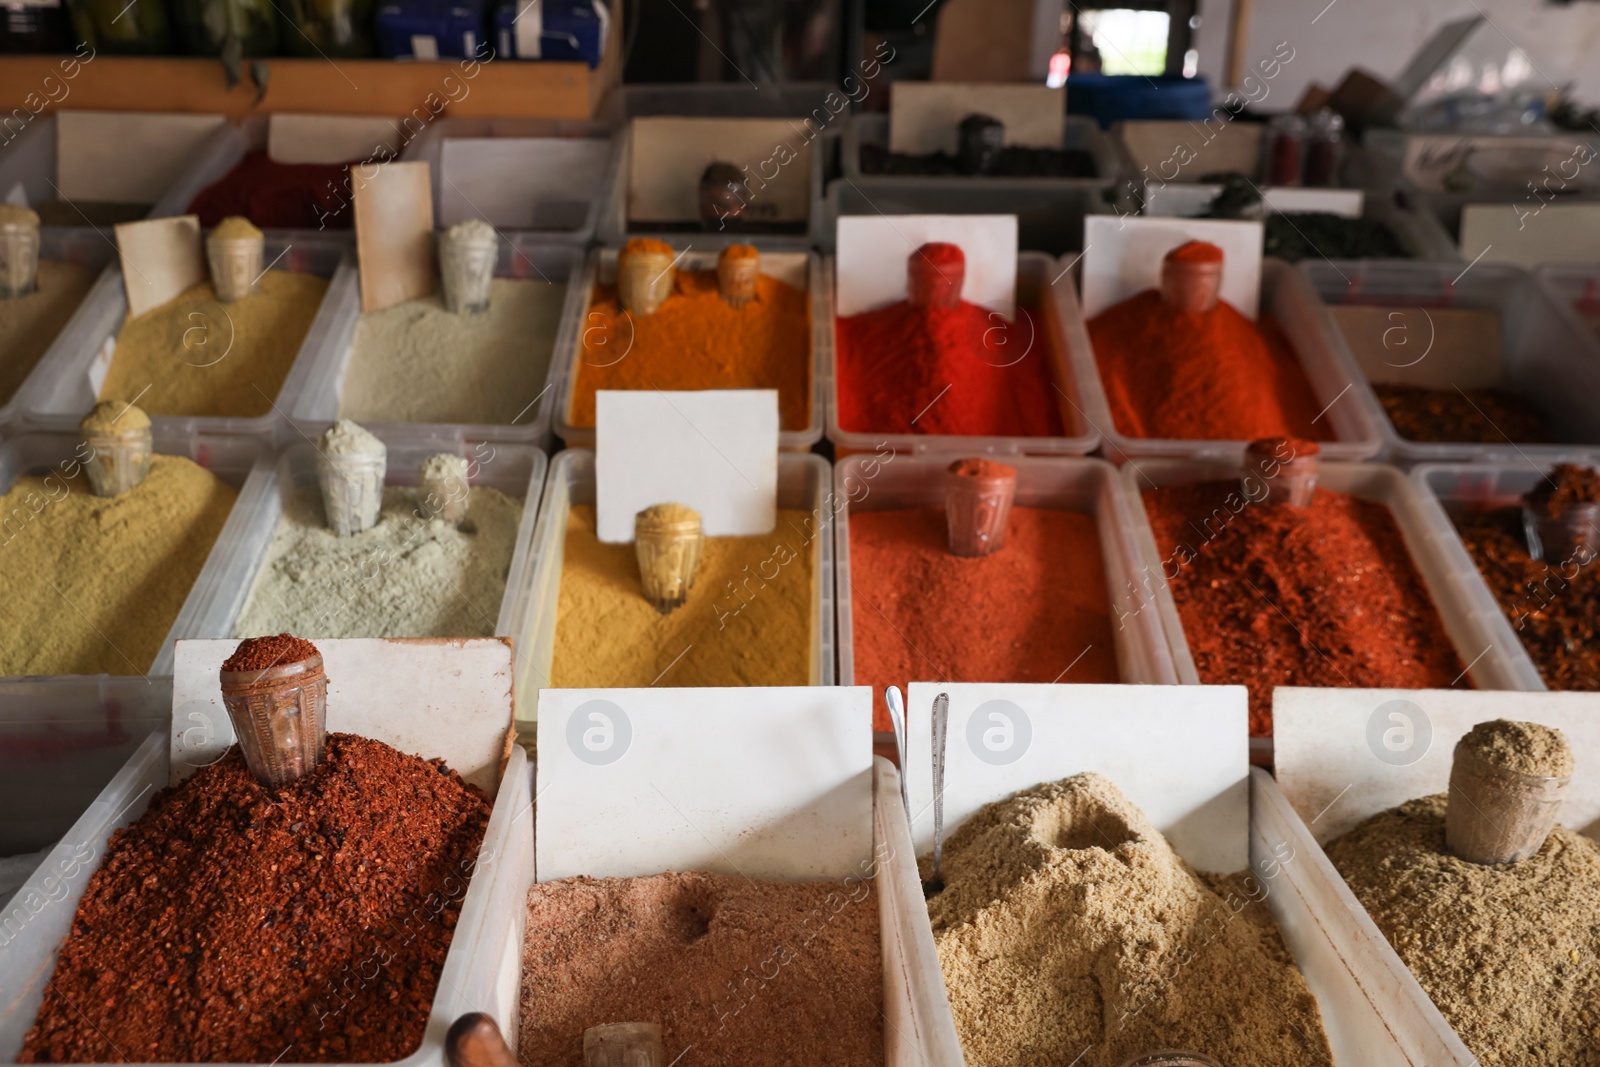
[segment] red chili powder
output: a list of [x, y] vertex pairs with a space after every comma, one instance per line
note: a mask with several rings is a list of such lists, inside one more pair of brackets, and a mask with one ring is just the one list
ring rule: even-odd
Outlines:
[[850, 574], [855, 683], [871, 685], [874, 692], [874, 730], [885, 733], [892, 728], [883, 699], [884, 687], [917, 681], [1117, 683], [1119, 678], [1099, 537], [1094, 518], [1078, 513], [1036, 508], [1012, 507], [1002, 550], [972, 559], [949, 554], [943, 508], [851, 512], [849, 523]]
[[978, 478], [998, 478], [1016, 475], [1016, 468], [994, 461], [975, 457], [955, 461], [947, 468], [948, 472], [964, 476]]
[[842, 429], [853, 432], [1002, 436], [1061, 436], [1064, 431], [1048, 363], [1047, 342], [1039, 314], [1019, 306], [1017, 322], [1008, 323], [996, 312], [964, 301], [952, 308], [918, 307], [905, 301], [836, 320], [838, 417]]
[[1284, 436], [1329, 440], [1328, 423], [1316, 419], [1320, 410], [1307, 377], [1274, 319], [1265, 316], [1256, 325], [1223, 300], [1208, 313], [1183, 313], [1166, 306], [1157, 290], [1147, 290], [1102, 312], [1088, 322], [1090, 340], [1117, 429], [1130, 437], [1185, 439], [1247, 439]]
[[283, 632], [279, 635], [251, 638], [241, 641], [234, 652], [223, 664], [222, 671], [232, 672], [264, 670], [282, 664], [294, 663], [320, 654], [315, 645], [308, 641]]
[[251, 151], [221, 179], [201, 191], [189, 205], [188, 211], [199, 216], [201, 227], [212, 227], [228, 216], [242, 215], [260, 228], [351, 229], [355, 212], [349, 205], [348, 164], [286, 164], [273, 161], [264, 151]]
[[1390, 511], [1381, 504], [1318, 488], [1308, 509], [1248, 502], [1234, 480], [1145, 490], [1143, 499], [1164, 564], [1182, 626], [1203, 684], [1244, 684], [1249, 688], [1251, 736], [1270, 736], [1272, 691], [1275, 686], [1446, 688], [1463, 681], [1464, 669]]

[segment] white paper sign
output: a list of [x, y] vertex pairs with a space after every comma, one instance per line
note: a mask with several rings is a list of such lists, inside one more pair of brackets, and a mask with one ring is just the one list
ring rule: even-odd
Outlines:
[[1278, 687], [1273, 702], [1276, 777], [1285, 794], [1320, 843], [1342, 835], [1364, 819], [1414, 798], [1447, 791], [1454, 746], [1475, 724], [1495, 719], [1540, 722], [1566, 734], [1577, 764], [1559, 822], [1600, 839], [1600, 692], [1505, 692]]
[[114, 229], [130, 319], [170, 301], [205, 279], [206, 269], [202, 251], [198, 216], [192, 215], [117, 224]]
[[721, 390], [676, 392], [600, 390], [597, 394], [596, 433], [596, 497], [598, 538], [605, 543], [632, 542], [636, 513], [657, 504], [678, 503], [698, 510], [706, 536], [750, 536], [769, 533], [776, 524], [778, 431], [778, 395], [776, 390]]
[[1468, 204], [1462, 208], [1460, 251], [1466, 261], [1501, 262], [1531, 268], [1544, 263], [1590, 261], [1600, 257], [1600, 204], [1590, 203], [1542, 204], [1534, 203]]
[[966, 259], [962, 299], [1001, 313], [1007, 320], [1014, 319], [1016, 302], [1017, 220], [1015, 215], [855, 215], [839, 217], [837, 225], [836, 281], [836, 314], [843, 318], [907, 299], [908, 260], [924, 243], [945, 242], [960, 245]]
[[966, 116], [980, 112], [1005, 124], [1005, 144], [1058, 149], [1062, 147], [1066, 108], [1064, 87], [1052, 88], [1042, 84], [1016, 83], [978, 83], [898, 81], [892, 84], [890, 98], [890, 151], [923, 154], [941, 151], [953, 153], [958, 149], [958, 125]]
[[[1365, 194], [1361, 190], [1305, 188], [1295, 187], [1266, 187], [1261, 190], [1267, 213], [1327, 213], [1349, 218], [1360, 218], [1363, 212]], [[1221, 184], [1153, 183], [1146, 187], [1143, 215], [1150, 217], [1195, 217], [1206, 212], [1223, 188]]]
[[[611, 153], [610, 141], [578, 138], [447, 138], [442, 145], [438, 185], [439, 225], [444, 228], [469, 219], [481, 218], [502, 229], [575, 229], [582, 223], [594, 199], [598, 197]], [[573, 221], [567, 226], [555, 225], [556, 216]]]
[[1187, 861], [1204, 871], [1233, 872], [1248, 866], [1248, 716], [1246, 690], [1241, 686], [1055, 685], [1026, 684], [942, 684], [913, 682], [909, 685], [906, 772], [914, 844], [919, 855], [932, 850], [933, 810], [931, 710], [935, 696], [943, 691], [950, 697], [945, 769], [944, 830], [946, 837], [985, 805], [1023, 789], [1090, 771], [1104, 775], [1141, 809]]
[[63, 201], [101, 201], [143, 204], [156, 202], [210, 143], [228, 127], [223, 115], [80, 111], [68, 109], [56, 112], [56, 194]]
[[405, 141], [396, 119], [380, 116], [357, 116], [278, 113], [269, 116], [267, 137], [268, 155], [274, 161], [289, 164], [341, 164], [397, 157]]
[[857, 873], [872, 854], [871, 692], [867, 687], [788, 687], [774, 688], [545, 689], [540, 691], [535, 829], [537, 881], [577, 876], [638, 877], [674, 870], [710, 871], [773, 880], [839, 879]]
[[[457, 639], [316, 639], [328, 681], [326, 729], [372, 737], [408, 754], [442, 759], [466, 780], [495, 796], [503, 763], [512, 742], [512, 650], [509, 638]], [[171, 780], [174, 785], [223, 756], [236, 737], [221, 698], [218, 671], [239, 644], [237, 640], [180, 640], [175, 647], [171, 739]]]
[[1162, 260], [1168, 251], [1194, 239], [1217, 244], [1225, 254], [1221, 298], [1253, 321], [1258, 315], [1263, 236], [1261, 222], [1249, 221], [1092, 215], [1085, 217], [1085, 246], [1082, 258], [1082, 305], [1086, 320], [1147, 289], [1159, 289]]

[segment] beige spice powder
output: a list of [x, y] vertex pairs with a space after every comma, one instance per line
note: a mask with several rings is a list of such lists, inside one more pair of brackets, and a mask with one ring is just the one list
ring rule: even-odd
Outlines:
[[25, 296], [0, 300], [0, 405], [8, 402], [47, 350], [87, 294], [96, 279], [95, 272], [75, 264], [40, 259], [35, 290]]
[[1084, 774], [1038, 786], [984, 807], [947, 840], [943, 872], [947, 887], [928, 904], [943, 975], [969, 1067], [1118, 1067], [1134, 1055], [1172, 1047], [1209, 1055], [1228, 1067], [1306, 1067], [1333, 1063], [1318, 1007], [1266, 910], [1264, 883], [1248, 875], [1206, 876], [1189, 867], [1141, 812], [1107, 778]]

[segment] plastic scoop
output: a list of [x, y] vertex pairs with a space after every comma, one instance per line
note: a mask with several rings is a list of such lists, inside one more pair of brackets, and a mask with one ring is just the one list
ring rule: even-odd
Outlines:
[[617, 285], [619, 302], [627, 312], [641, 316], [653, 313], [672, 293], [675, 283], [675, 254], [670, 246], [662, 241], [649, 238], [634, 238], [625, 244], [617, 259]]
[[[1450, 777], [1446, 815], [1446, 845], [1454, 855], [1477, 864], [1511, 864], [1532, 857], [1541, 849], [1555, 824], [1571, 780], [1572, 757], [1566, 739], [1559, 731], [1538, 724], [1494, 722], [1476, 725], [1455, 747]], [[1538, 774], [1511, 767], [1504, 755], [1482, 739], [1494, 728], [1532, 732], [1547, 737], [1551, 757], [1548, 764], [1566, 773]]]
[[452, 313], [481, 313], [489, 308], [491, 290], [498, 253], [498, 235], [492, 226], [480, 219], [471, 219], [453, 225], [440, 236], [439, 255], [443, 302]]
[[1311, 505], [1320, 469], [1320, 446], [1314, 441], [1287, 437], [1273, 437], [1254, 440], [1246, 446], [1241, 487], [1247, 500], [1303, 508]]
[[964, 283], [965, 267], [964, 251], [957, 245], [945, 242], [930, 242], [921, 246], [907, 258], [907, 301], [921, 307], [951, 308], [959, 306]]
[[684, 603], [692, 587], [703, 552], [704, 536], [700, 516], [695, 510], [679, 504], [669, 503], [653, 506], [637, 513], [635, 521], [635, 548], [644, 597], [662, 614], [669, 614]]
[[223, 701], [246, 762], [254, 778], [268, 789], [276, 789], [311, 773], [320, 761], [326, 737], [325, 728], [327, 683], [320, 654], [311, 643], [284, 635], [243, 640], [218, 674]]
[[40, 245], [39, 218], [35, 212], [19, 205], [0, 204], [0, 298], [17, 298], [31, 293], [36, 287]]
[[978, 175], [989, 173], [993, 168], [1004, 146], [1006, 130], [1004, 123], [990, 116], [976, 113], [964, 117], [958, 125], [958, 167], [963, 174]]
[[446, 1034], [444, 1046], [445, 1058], [450, 1067], [521, 1067], [518, 1057], [510, 1048], [497, 1024], [491, 1016], [482, 1012], [471, 1012], [459, 1017]]
[[428, 517], [459, 525], [466, 519], [470, 502], [469, 465], [467, 458], [449, 453], [437, 453], [425, 459], [418, 471], [418, 502]]
[[1523, 497], [1522, 506], [1525, 540], [1531, 559], [1543, 561], [1589, 563], [1600, 550], [1600, 473], [1592, 468], [1563, 464], [1557, 466], [1544, 481]]
[[1205, 1055], [1175, 1050], [1162, 1050], [1156, 1052], [1138, 1055], [1126, 1061], [1123, 1067], [1222, 1067], [1217, 1061]]
[[698, 205], [702, 228], [709, 230], [725, 229], [727, 222], [737, 222], [744, 211], [750, 196], [744, 173], [730, 162], [712, 162], [701, 175], [698, 186]]
[[717, 277], [719, 292], [723, 300], [733, 308], [741, 308], [755, 298], [760, 274], [760, 262], [758, 250], [749, 245], [735, 244], [722, 249], [717, 261]]
[[1162, 302], [1169, 307], [1184, 313], [1205, 313], [1215, 308], [1219, 302], [1224, 263], [1223, 250], [1218, 246], [1204, 241], [1189, 241], [1169, 251], [1163, 259], [1160, 290]]
[[934, 797], [934, 849], [930, 876], [921, 883], [925, 898], [931, 898], [944, 890], [945, 886], [941, 875], [943, 827], [943, 802], [949, 699], [947, 694], [941, 693], [935, 697], [932, 713], [932, 731], [933, 737], [932, 770]]
[[381, 510], [387, 458], [386, 447], [381, 440], [350, 420], [341, 420], [322, 434], [319, 444], [317, 468], [326, 521], [330, 529], [340, 536], [348, 536], [365, 531], [375, 525]]
[[666, 1067], [665, 1053], [661, 1025], [654, 1023], [628, 1022], [589, 1027], [584, 1034], [584, 1053], [585, 1067]]
[[947, 469], [945, 477], [945, 511], [947, 523], [947, 546], [952, 554], [965, 557], [979, 557], [998, 551], [1003, 547], [1010, 511], [1015, 494], [1017, 479], [1016, 468], [985, 459], [973, 458], [955, 461]]
[[264, 234], [243, 216], [231, 216], [223, 219], [206, 238], [205, 247], [213, 289], [219, 301], [226, 303], [235, 302], [259, 292], [264, 271]]
[[96, 404], [80, 423], [80, 431], [92, 451], [91, 458], [84, 465], [92, 493], [100, 497], [118, 496], [138, 486], [148, 474], [153, 458], [153, 436], [150, 419], [140, 408], [119, 400], [105, 400]]

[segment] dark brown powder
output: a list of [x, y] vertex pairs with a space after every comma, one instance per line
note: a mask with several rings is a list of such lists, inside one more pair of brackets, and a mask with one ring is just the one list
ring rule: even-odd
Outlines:
[[1425, 443], [1548, 443], [1553, 440], [1543, 413], [1515, 394], [1503, 389], [1432, 389], [1416, 386], [1387, 383], [1373, 383], [1374, 391], [1399, 436], [1408, 440]]
[[1504, 720], [1494, 720], [1475, 725], [1461, 740], [1461, 746], [1477, 755], [1486, 763], [1520, 774], [1544, 777], [1568, 777], [1574, 772], [1574, 757], [1562, 731], [1538, 723]]
[[1569, 506], [1600, 501], [1600, 473], [1589, 467], [1570, 464], [1557, 464], [1523, 499], [1539, 514], [1552, 519], [1559, 518]]
[[331, 733], [323, 761], [313, 774], [272, 794], [254, 782], [237, 748], [181, 785], [155, 794], [145, 815], [111, 837], [104, 862], [89, 881], [33, 1026], [18, 1057], [21, 1062], [382, 1062], [403, 1058], [418, 1047], [491, 809], [487, 797], [448, 768], [355, 735]]
[[754, 1067], [808, 1064], [875, 1065], [884, 1061], [878, 902], [874, 882], [775, 883], [706, 873], [669, 873], [645, 878], [576, 878], [534, 885], [529, 892], [522, 975], [520, 1051], [523, 1063], [547, 1067], [583, 1067], [583, 1032], [593, 1025], [632, 1021], [661, 1023], [667, 1061], [703, 1067]]
[[313, 643], [284, 632], [280, 635], [249, 638], [242, 640], [235, 651], [223, 664], [222, 670], [232, 672], [264, 670], [278, 665], [298, 662], [320, 654]]

